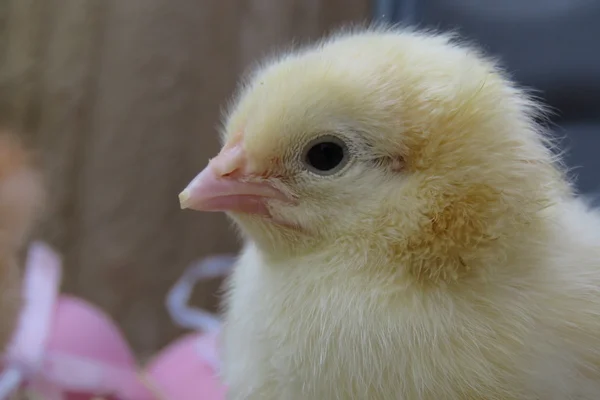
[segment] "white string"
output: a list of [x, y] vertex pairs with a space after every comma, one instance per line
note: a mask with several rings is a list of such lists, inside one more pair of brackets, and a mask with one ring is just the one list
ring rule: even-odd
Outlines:
[[21, 370], [13, 366], [7, 368], [0, 376], [0, 400], [4, 400], [8, 399], [8, 396], [12, 395], [21, 384], [23, 381], [23, 374]]
[[188, 303], [195, 285], [199, 280], [215, 278], [228, 274], [232, 269], [236, 259], [234, 256], [226, 255], [212, 256], [198, 262], [189, 267], [178, 281], [169, 292], [166, 299], [166, 307], [171, 317], [177, 325], [189, 329], [200, 330], [204, 332], [213, 332], [219, 329], [221, 324], [219, 319], [216, 315], [201, 309], [189, 307]]

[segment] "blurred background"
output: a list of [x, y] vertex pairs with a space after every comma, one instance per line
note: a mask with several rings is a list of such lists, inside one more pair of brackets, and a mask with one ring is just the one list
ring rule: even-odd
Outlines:
[[[569, 164], [577, 176], [579, 189], [587, 194], [599, 193], [600, 103], [600, 0], [195, 0], [0, 0], [0, 124], [17, 130], [37, 151], [50, 188], [47, 212], [37, 234], [60, 250], [65, 260], [63, 291], [81, 296], [106, 310], [120, 325], [139, 356], [148, 357], [181, 333], [168, 317], [164, 304], [165, 294], [190, 263], [209, 254], [236, 252], [239, 244], [223, 215], [180, 211], [177, 194], [218, 150], [217, 131], [220, 109], [234, 89], [237, 77], [258, 58], [286, 44], [314, 39], [345, 24], [376, 20], [455, 30], [501, 60], [518, 82], [532, 89], [557, 111], [551, 128], [565, 138]], [[193, 304], [213, 311], [218, 302], [220, 280], [199, 283]]]

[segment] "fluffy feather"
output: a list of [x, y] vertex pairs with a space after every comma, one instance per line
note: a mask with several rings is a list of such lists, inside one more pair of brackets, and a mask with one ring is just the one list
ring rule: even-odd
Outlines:
[[[565, 399], [594, 400], [600, 398], [600, 217], [574, 196], [547, 135], [537, 121], [543, 108], [510, 81], [494, 61], [451, 36], [417, 31], [376, 28], [343, 32], [314, 45], [277, 56], [260, 65], [242, 85], [224, 122], [223, 143], [242, 142], [250, 170], [261, 171], [261, 178], [296, 200], [293, 204], [275, 201], [269, 203], [271, 218], [241, 213], [230, 213], [247, 242], [229, 284], [224, 339], [224, 375], [231, 399], [390, 399], [419, 400], [470, 399], [504, 400]], [[335, 134], [347, 143], [352, 160], [334, 176], [317, 176], [304, 169], [299, 156], [308, 142], [323, 134]]]

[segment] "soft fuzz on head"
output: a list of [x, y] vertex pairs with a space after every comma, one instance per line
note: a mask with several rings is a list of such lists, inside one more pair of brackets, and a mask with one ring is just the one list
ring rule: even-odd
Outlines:
[[[280, 223], [244, 214], [233, 215], [243, 231], [267, 253], [275, 257], [330, 246], [358, 257], [385, 257], [388, 265], [404, 264], [414, 277], [426, 280], [451, 279], [508, 256], [505, 250], [524, 240], [530, 229], [535, 229], [546, 208], [570, 193], [544, 135], [534, 119], [542, 114], [536, 103], [505, 79], [494, 62], [449, 36], [375, 28], [337, 34], [318, 44], [268, 60], [249, 76], [230, 108], [223, 130], [223, 142], [242, 141], [251, 168], [298, 201], [294, 204], [270, 203], [271, 214]], [[346, 145], [349, 161], [332, 174], [319, 174], [306, 167], [305, 153], [312, 143], [332, 137]]]

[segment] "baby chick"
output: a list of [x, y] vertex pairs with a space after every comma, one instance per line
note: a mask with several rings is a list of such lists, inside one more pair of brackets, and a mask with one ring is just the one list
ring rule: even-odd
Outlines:
[[473, 48], [443, 34], [381, 28], [341, 32], [317, 44], [272, 58], [255, 70], [241, 88], [224, 123], [222, 150], [180, 195], [182, 207], [205, 211], [224, 211], [235, 221], [246, 243], [229, 284], [223, 342], [223, 377], [229, 388], [229, 399], [328, 399], [447, 400], [466, 399], [507, 400], [600, 399], [600, 217], [575, 197], [545, 131], [537, 122], [544, 109], [509, 80], [496, 64]]
[[21, 305], [20, 290], [21, 286], [20, 277], [20, 270], [18, 264], [19, 253], [41, 207], [43, 191], [40, 177], [31, 164], [30, 155], [23, 147], [15, 135], [1, 131], [0, 136], [0, 353], [5, 348], [16, 327], [17, 319]]

